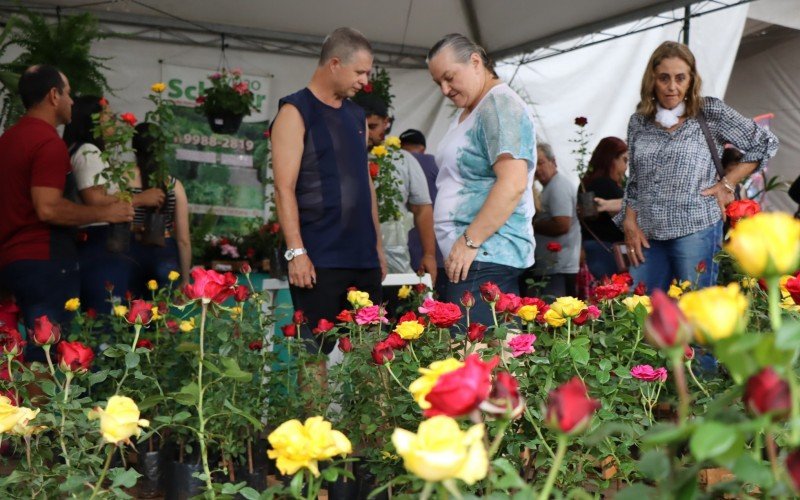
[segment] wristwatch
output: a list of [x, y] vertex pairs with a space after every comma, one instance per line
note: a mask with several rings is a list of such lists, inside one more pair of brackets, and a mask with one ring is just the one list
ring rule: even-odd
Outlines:
[[476, 249], [480, 248], [480, 245], [475, 243], [472, 239], [468, 236], [466, 231], [464, 231], [463, 236], [465, 240], [467, 247], [472, 249]]
[[307, 254], [307, 250], [304, 248], [297, 248], [293, 249], [289, 249], [285, 252], [284, 256], [287, 261], [291, 261], [292, 260], [296, 257], [302, 255]]

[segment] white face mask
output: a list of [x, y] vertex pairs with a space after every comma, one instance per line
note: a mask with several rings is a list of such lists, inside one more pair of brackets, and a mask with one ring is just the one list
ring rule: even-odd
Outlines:
[[682, 102], [673, 109], [666, 109], [657, 103], [657, 112], [654, 120], [665, 128], [670, 128], [679, 123], [679, 119], [685, 112], [686, 107], [684, 102]]

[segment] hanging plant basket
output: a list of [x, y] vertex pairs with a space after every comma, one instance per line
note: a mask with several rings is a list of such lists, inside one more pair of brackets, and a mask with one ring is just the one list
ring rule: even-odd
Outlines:
[[240, 128], [244, 115], [224, 112], [221, 113], [209, 114], [207, 116], [208, 123], [212, 131], [219, 134], [235, 134]]

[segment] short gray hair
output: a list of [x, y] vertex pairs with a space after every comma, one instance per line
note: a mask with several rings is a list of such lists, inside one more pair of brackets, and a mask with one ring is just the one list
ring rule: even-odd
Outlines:
[[548, 160], [555, 162], [555, 156], [552, 148], [548, 143], [544, 142], [537, 142], [537, 151], [541, 152]]
[[356, 52], [363, 50], [372, 53], [372, 48], [369, 42], [362, 33], [352, 28], [345, 27], [341, 27], [330, 33], [324, 40], [320, 54], [318, 65], [321, 66], [336, 56], [344, 63], [348, 63]]
[[463, 35], [458, 33], [453, 33], [445, 36], [433, 45], [429, 51], [426, 58], [427, 63], [442, 50], [449, 47], [452, 51], [456, 61], [463, 64], [468, 62], [473, 53], [477, 53], [480, 57], [484, 66], [495, 78], [499, 78], [494, 67], [494, 62], [487, 54], [486, 50]]

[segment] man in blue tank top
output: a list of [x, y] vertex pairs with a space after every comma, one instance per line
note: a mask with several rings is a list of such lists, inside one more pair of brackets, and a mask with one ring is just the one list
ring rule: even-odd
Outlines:
[[[341, 310], [348, 307], [346, 300], [347, 289], [351, 287], [368, 292], [375, 305], [380, 303], [381, 282], [386, 273], [374, 189], [368, 172], [366, 123], [364, 111], [349, 100], [367, 83], [373, 60], [371, 46], [362, 34], [350, 28], [339, 28], [331, 33], [323, 43], [319, 63], [307, 87], [280, 100], [278, 113], [273, 123], [271, 135], [277, 216], [286, 240], [290, 290], [295, 310], [302, 310], [309, 321], [300, 332], [305, 338], [317, 338], [311, 331], [322, 318], [333, 322]], [[328, 354], [333, 348], [334, 342], [326, 342], [322, 350]]]

